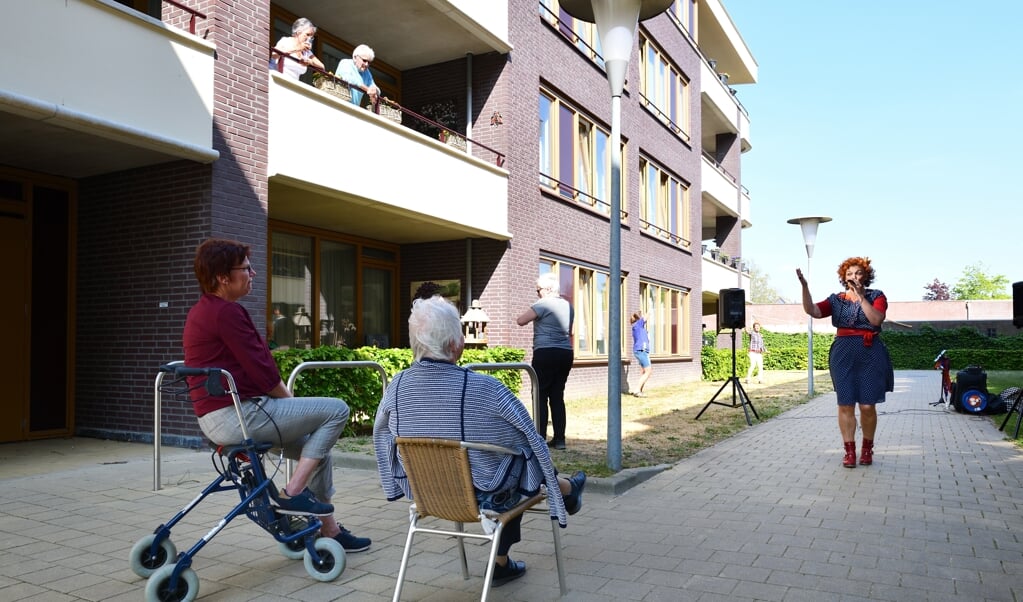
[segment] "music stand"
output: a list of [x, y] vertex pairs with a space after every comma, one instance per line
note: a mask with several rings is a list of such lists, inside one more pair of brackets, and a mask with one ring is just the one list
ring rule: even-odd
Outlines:
[[952, 405], [952, 384], [950, 376], [950, 359], [947, 354], [947, 350], [942, 350], [934, 361], [934, 368], [941, 371], [941, 389], [938, 400], [929, 404], [930, 406], [945, 405], [946, 409]]
[[[760, 419], [751, 401], [743, 388], [739, 379], [736, 375], [736, 329], [732, 328], [731, 338], [732, 340], [732, 375], [721, 387], [695, 417], [697, 421], [711, 404], [720, 405], [733, 408], [741, 406], [744, 412], [745, 418], [748, 426], [752, 426], [752, 421], [750, 417], [750, 409], [758, 420]], [[729, 404], [724, 402], [716, 401], [718, 397], [730, 383], [732, 386], [732, 402]]]

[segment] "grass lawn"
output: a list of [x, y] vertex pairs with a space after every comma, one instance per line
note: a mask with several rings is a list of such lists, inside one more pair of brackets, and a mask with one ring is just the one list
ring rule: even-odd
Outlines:
[[[722, 388], [723, 381], [704, 381], [657, 388], [655, 371], [645, 398], [622, 395], [622, 469], [675, 463], [748, 427], [741, 405], [732, 406], [732, 385]], [[613, 473], [607, 467], [607, 408], [606, 395], [566, 400], [568, 419], [567, 450], [555, 452], [555, 461], [560, 471], [568, 473], [581, 469], [594, 476], [608, 476]], [[764, 383], [742, 384], [762, 422], [807, 401], [807, 371], [768, 371], [764, 372]], [[1011, 386], [1023, 386], [1023, 371], [988, 372], [988, 390], [995, 394]], [[342, 438], [337, 445], [341, 451], [373, 454], [371, 437]], [[814, 377], [815, 395], [833, 392], [833, 388], [827, 371], [817, 371]], [[1011, 438], [1019, 417], [1016, 413], [1005, 427], [1006, 436]], [[711, 404], [697, 421], [696, 416], [712, 398], [726, 405]], [[989, 416], [997, 428], [1006, 415]], [[1023, 435], [1016, 443], [1023, 448]]]

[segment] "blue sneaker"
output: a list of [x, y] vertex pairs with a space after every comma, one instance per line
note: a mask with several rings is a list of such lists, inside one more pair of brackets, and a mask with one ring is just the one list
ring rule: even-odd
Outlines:
[[331, 515], [335, 509], [332, 504], [321, 502], [317, 500], [311, 490], [307, 487], [301, 493], [291, 496], [287, 493], [286, 489], [282, 488], [276, 497], [276, 501], [278, 506], [278, 510], [281, 514], [304, 515]]
[[356, 553], [365, 551], [369, 549], [372, 541], [368, 538], [354, 536], [354, 535], [342, 525], [339, 526], [341, 530], [339, 534], [335, 535], [333, 539], [340, 543], [347, 553]]

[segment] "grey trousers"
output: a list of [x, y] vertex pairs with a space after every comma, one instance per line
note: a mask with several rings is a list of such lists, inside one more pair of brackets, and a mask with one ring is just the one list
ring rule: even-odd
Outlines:
[[[320, 501], [329, 501], [336, 492], [333, 485], [331, 450], [338, 439], [349, 417], [349, 407], [340, 399], [319, 397], [293, 398], [260, 397], [242, 403], [243, 416], [250, 436], [256, 442], [269, 441], [281, 450], [283, 456], [289, 459], [310, 458], [320, 460], [307, 485]], [[232, 445], [241, 443], [243, 436], [233, 404], [198, 418], [200, 429], [216, 445]]]

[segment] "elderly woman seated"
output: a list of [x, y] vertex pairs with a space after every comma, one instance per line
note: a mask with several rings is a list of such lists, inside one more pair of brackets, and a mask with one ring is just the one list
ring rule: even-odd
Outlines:
[[[374, 428], [374, 442], [381, 482], [388, 501], [412, 496], [409, 484], [396, 452], [395, 437], [434, 437], [493, 444], [524, 451], [527, 460], [521, 471], [491, 452], [470, 450], [474, 484], [481, 507], [501, 512], [516, 505], [522, 495], [535, 493], [543, 483], [547, 484], [551, 515], [565, 528], [568, 516], [581, 509], [586, 476], [581, 470], [568, 478], [558, 477], [545, 441], [538, 433], [523, 403], [494, 377], [465, 369], [456, 365], [464, 350], [464, 338], [458, 312], [452, 304], [439, 296], [415, 300], [409, 320], [409, 334], [415, 362], [410, 368], [397, 374], [386, 389], [377, 413]], [[500, 536], [492, 585], [499, 586], [523, 575], [526, 569], [525, 563], [508, 559], [510, 547], [521, 540], [521, 515], [506, 525]]]

